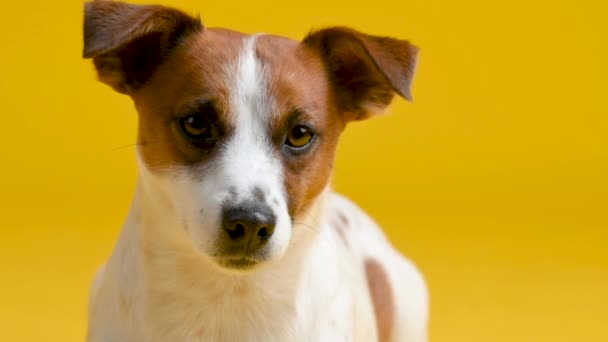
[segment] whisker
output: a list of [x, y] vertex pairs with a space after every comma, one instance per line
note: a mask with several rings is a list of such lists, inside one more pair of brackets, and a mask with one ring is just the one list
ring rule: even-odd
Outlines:
[[294, 221], [293, 220], [293, 224], [296, 225], [301, 225], [309, 229], [322, 238], [319, 240], [324, 242], [322, 243], [326, 243], [331, 244], [331, 239], [327, 237], [329, 236], [323, 235], [321, 235], [320, 229], [304, 222]]
[[320, 234], [320, 233], [319, 229], [312, 226], [308, 224], [303, 222], [293, 221], [294, 224], [296, 224], [304, 226], [310, 229], [315, 232], [315, 233]]
[[135, 143], [129, 144], [116, 147], [111, 150], [112, 151], [117, 151], [125, 148], [132, 147], [140, 145], [145, 145], [145, 142], [137, 142]]

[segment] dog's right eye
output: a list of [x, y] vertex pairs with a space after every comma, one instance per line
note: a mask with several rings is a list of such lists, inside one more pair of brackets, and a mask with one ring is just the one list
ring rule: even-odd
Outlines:
[[192, 138], [196, 138], [204, 136], [210, 131], [210, 122], [206, 118], [199, 114], [200, 115], [194, 114], [196, 115], [191, 115], [181, 119], [181, 126], [183, 130], [188, 136]]
[[207, 146], [212, 145], [217, 141], [218, 133], [218, 129], [210, 120], [208, 116], [202, 113], [196, 113], [184, 117], [179, 120], [179, 125], [182, 132], [193, 144]]

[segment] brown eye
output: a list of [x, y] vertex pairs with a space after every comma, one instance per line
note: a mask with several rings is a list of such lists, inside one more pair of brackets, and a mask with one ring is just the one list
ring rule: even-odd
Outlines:
[[192, 138], [198, 138], [207, 134], [210, 130], [210, 123], [203, 115], [195, 114], [196, 115], [191, 115], [181, 119], [180, 124], [182, 129], [185, 134]]
[[293, 148], [298, 149], [303, 148], [310, 144], [315, 134], [310, 129], [306, 127], [301, 125], [297, 125], [292, 128], [289, 133], [286, 140], [285, 144]]
[[182, 118], [179, 122], [180, 129], [187, 138], [191, 140], [195, 144], [209, 145], [214, 143], [217, 138], [217, 129], [205, 114], [193, 114]]

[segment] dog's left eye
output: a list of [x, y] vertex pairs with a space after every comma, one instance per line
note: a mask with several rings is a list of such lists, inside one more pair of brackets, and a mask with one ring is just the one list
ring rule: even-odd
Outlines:
[[301, 125], [297, 125], [292, 128], [287, 136], [285, 143], [288, 146], [295, 149], [301, 149], [309, 145], [313, 138], [314, 134], [311, 129], [305, 126]]
[[196, 113], [184, 117], [179, 120], [180, 129], [184, 135], [194, 143], [208, 145], [212, 144], [217, 140], [218, 132], [217, 128], [210, 120], [207, 115], [200, 113]]

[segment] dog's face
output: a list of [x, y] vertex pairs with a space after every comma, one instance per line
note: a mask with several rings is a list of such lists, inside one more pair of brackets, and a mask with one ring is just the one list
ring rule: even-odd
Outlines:
[[247, 36], [228, 31], [208, 29], [189, 38], [155, 73], [145, 86], [132, 95], [140, 116], [139, 142], [142, 166], [170, 198], [178, 213], [180, 221], [201, 250], [224, 266], [239, 267], [280, 257], [288, 246], [293, 227], [327, 184], [337, 139], [345, 123], [328, 100], [327, 81], [321, 62], [296, 42], [272, 36]]
[[325, 29], [312, 34], [302, 42], [269, 35], [246, 35], [227, 30], [203, 28], [200, 21], [176, 10], [158, 6], [140, 6], [108, 1], [95, 1], [86, 5], [85, 22], [85, 57], [93, 57], [100, 79], [115, 89], [132, 97], [139, 114], [139, 144], [140, 176], [145, 178], [149, 194], [163, 200], [168, 210], [175, 213], [175, 226], [185, 231], [195, 246], [215, 264], [225, 269], [249, 269], [258, 264], [278, 259], [285, 254], [294, 231], [328, 184], [338, 138], [347, 121], [362, 119], [381, 111], [390, 103], [395, 92], [407, 98], [417, 50], [405, 41], [369, 36], [344, 28]]

